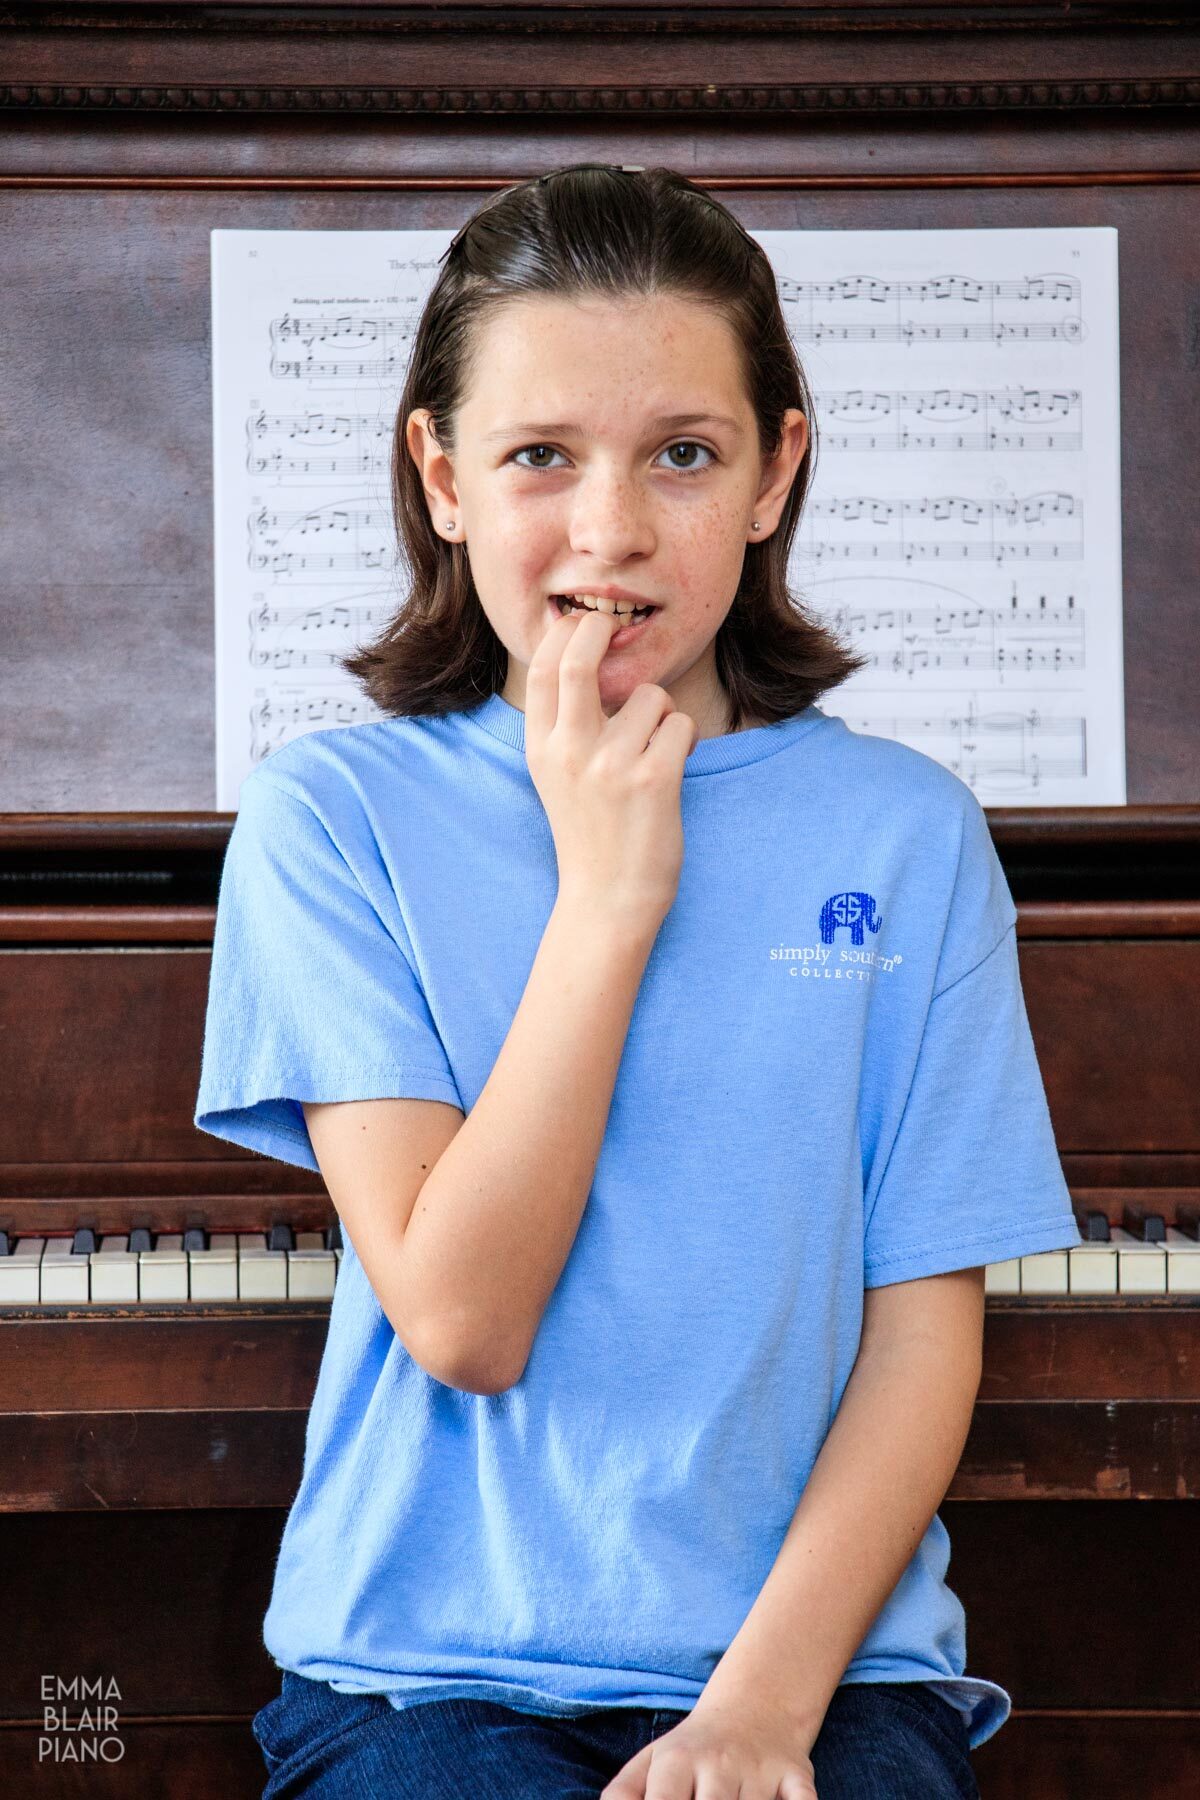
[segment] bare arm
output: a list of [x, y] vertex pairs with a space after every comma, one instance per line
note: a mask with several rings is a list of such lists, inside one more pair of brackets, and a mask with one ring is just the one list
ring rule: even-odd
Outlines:
[[581, 914], [559, 901], [550, 916], [522, 998], [491, 1074], [469, 1115], [440, 1102], [392, 1100], [305, 1104], [303, 1108], [319, 1165], [364, 1268], [401, 1341], [434, 1378], [471, 1392], [498, 1393], [518, 1379], [579, 1227], [602, 1142], [629, 1021], [654, 935]]
[[455, 1384], [477, 1392], [498, 1392], [519, 1380], [544, 1312], [578, 1231], [602, 1142], [628, 1025], [654, 935], [636, 936], [558, 905], [550, 916], [521, 1001], [488, 1081], [468, 1117], [424, 1183], [406, 1234], [400, 1280], [432, 1328], [433, 1349]]
[[865, 1294], [863, 1331], [855, 1366], [767, 1581], [712, 1674], [697, 1706], [697, 1713], [751, 1707], [787, 1724], [793, 1750], [808, 1755], [835, 1689], [864, 1636], [897, 1583], [948, 1489], [964, 1450], [981, 1375], [985, 1271], [980, 1267], [868, 1290]]

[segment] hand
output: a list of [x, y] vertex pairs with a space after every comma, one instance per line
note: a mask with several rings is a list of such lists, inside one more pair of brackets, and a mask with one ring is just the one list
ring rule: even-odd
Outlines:
[[638, 686], [610, 719], [601, 705], [598, 670], [619, 621], [597, 610], [554, 621], [539, 644], [527, 669], [525, 700], [526, 762], [550, 823], [557, 855], [560, 899], [569, 907], [656, 930], [674, 902], [684, 855], [680, 796], [684, 764], [700, 735], [693, 719], [679, 711], [665, 689], [647, 682]]
[[682, 1721], [631, 1759], [602, 1791], [598, 1800], [775, 1800], [818, 1800], [806, 1739], [777, 1709], [756, 1709], [752, 1703], [723, 1704], [707, 1703], [702, 1699]]

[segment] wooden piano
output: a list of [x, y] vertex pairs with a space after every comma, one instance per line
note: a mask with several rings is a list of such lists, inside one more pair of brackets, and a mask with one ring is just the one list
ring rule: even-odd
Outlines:
[[[10, 1715], [34, 1714], [43, 1671], [119, 1673], [126, 1770], [152, 1771], [150, 1785], [99, 1791], [253, 1794], [260, 1774], [247, 1720], [275, 1689], [258, 1637], [278, 1535], [300, 1473], [305, 1425], [336, 1275], [335, 1217], [317, 1176], [240, 1152], [192, 1129], [216, 888], [229, 817], [10, 814], [0, 821], [0, 1069], [6, 1098], [0, 1140], [0, 1484], [8, 1616], [17, 1622], [5, 1694]], [[971, 1436], [944, 1512], [955, 1546], [951, 1580], [969, 1608], [971, 1667], [1008, 1683], [1021, 1710], [977, 1759], [987, 1794], [1180, 1793], [1198, 1755], [1195, 1500], [1200, 1494], [1200, 1242], [1194, 1237], [1200, 1188], [1200, 895], [1196, 891], [1200, 807], [1180, 805], [1062, 813], [997, 810], [988, 816], [1018, 904], [1021, 971], [1061, 1152], [1081, 1218], [1107, 1223], [1108, 1293], [1087, 1249], [989, 1270], [985, 1372]], [[14, 1723], [0, 1741], [16, 1768], [35, 1770], [36, 1726]], [[63, 1270], [19, 1253], [38, 1238], [62, 1246], [80, 1297], [63, 1299]], [[61, 1768], [21, 1792], [68, 1792]]]
[[[7, 698], [0, 761], [0, 1560], [6, 1659], [0, 1686], [0, 1788], [24, 1795], [254, 1796], [264, 1776], [248, 1720], [278, 1687], [259, 1634], [337, 1275], [336, 1220], [319, 1178], [239, 1151], [192, 1129], [211, 935], [229, 816], [213, 812], [211, 421], [208, 233], [213, 227], [456, 228], [488, 190], [577, 159], [684, 167], [758, 229], [1110, 224], [1120, 232], [1127, 807], [988, 811], [1016, 902], [1022, 976], [1064, 1169], [1093, 1241], [1089, 1255], [990, 1271], [984, 1377], [971, 1436], [944, 1512], [954, 1547], [949, 1579], [969, 1610], [968, 1665], [1014, 1693], [1015, 1717], [975, 1758], [986, 1800], [1184, 1800], [1200, 1766], [1200, 1297], [1189, 1284], [1200, 1181], [1200, 651], [1196, 279], [1200, 162], [1200, 19], [1167, 0], [944, 4], [944, 0], [626, 0], [625, 5], [503, 4], [136, 0], [70, 7], [16, 2], [0, 9], [0, 234], [6, 302], [0, 477]], [[88, 1763], [38, 1749], [46, 1684], [117, 1683], [119, 1756]]]

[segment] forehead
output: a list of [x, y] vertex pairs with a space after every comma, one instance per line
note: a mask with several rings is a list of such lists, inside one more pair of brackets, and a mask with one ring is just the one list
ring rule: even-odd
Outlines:
[[495, 310], [482, 325], [472, 390], [464, 400], [482, 426], [484, 413], [502, 412], [509, 417], [519, 400], [537, 401], [539, 416], [570, 417], [562, 407], [637, 401], [640, 411], [749, 412], [734, 329], [712, 308], [676, 295], [567, 298], [539, 295], [518, 297]]

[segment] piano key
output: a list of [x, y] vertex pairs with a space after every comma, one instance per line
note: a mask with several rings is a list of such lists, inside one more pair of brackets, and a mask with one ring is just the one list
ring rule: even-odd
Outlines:
[[1200, 1241], [1200, 1203], [1185, 1202], [1178, 1206], [1176, 1214], [1176, 1228], [1195, 1240]]
[[187, 1253], [200, 1252], [207, 1248], [208, 1235], [204, 1227], [193, 1227], [187, 1229], [183, 1235], [183, 1248]]
[[42, 1236], [17, 1239], [10, 1253], [0, 1260], [0, 1305], [37, 1305], [40, 1300], [40, 1264], [46, 1241]]
[[238, 1296], [238, 1262], [236, 1234], [215, 1233], [209, 1236], [207, 1248], [189, 1250], [190, 1297], [193, 1302], [236, 1300]]
[[326, 1248], [322, 1231], [296, 1233], [296, 1248], [287, 1252], [288, 1270], [288, 1300], [299, 1300], [332, 1298], [334, 1289], [337, 1265], [334, 1253]]
[[40, 1304], [86, 1304], [90, 1298], [90, 1251], [75, 1251], [75, 1241], [91, 1239], [94, 1249], [94, 1233], [89, 1230], [84, 1233], [76, 1233], [75, 1238], [55, 1237], [48, 1239], [41, 1260]]
[[1166, 1289], [1166, 1258], [1164, 1246], [1153, 1242], [1147, 1243], [1134, 1236], [1122, 1228], [1113, 1228], [1112, 1239], [1118, 1254], [1118, 1292], [1136, 1294], [1164, 1293]]
[[1077, 1224], [1084, 1242], [1102, 1242], [1107, 1243], [1110, 1239], [1110, 1227], [1107, 1213], [1093, 1209], [1082, 1215], [1076, 1214]]
[[328, 1228], [325, 1235], [327, 1248], [336, 1252], [340, 1250], [343, 1244], [340, 1220], [340, 1217]]
[[141, 1302], [186, 1302], [189, 1297], [189, 1256], [183, 1249], [183, 1234], [159, 1234], [153, 1250], [139, 1252], [139, 1288]]
[[284, 1223], [276, 1223], [271, 1226], [268, 1235], [268, 1248], [272, 1251], [288, 1252], [295, 1248], [295, 1235], [291, 1225]]
[[0, 1230], [0, 1259], [8, 1257], [11, 1253], [13, 1246], [13, 1241], [6, 1230]]
[[88, 1255], [95, 1251], [97, 1247], [95, 1231], [91, 1228], [78, 1228], [74, 1233], [72, 1249], [75, 1254], [82, 1255]]
[[264, 1301], [287, 1300], [287, 1252], [268, 1248], [267, 1234], [238, 1233], [238, 1280], [239, 1298], [243, 1301]]
[[134, 1254], [151, 1251], [153, 1247], [151, 1231], [144, 1227], [136, 1227], [129, 1234], [129, 1251]]
[[1068, 1249], [1068, 1287], [1071, 1294], [1116, 1294], [1118, 1290], [1117, 1248], [1111, 1242], [1091, 1241]]
[[1165, 1243], [1165, 1217], [1139, 1204], [1125, 1205], [1123, 1212], [1123, 1227], [1132, 1236], [1146, 1243]]
[[1173, 1293], [1200, 1294], [1200, 1241], [1183, 1233], [1176, 1228], [1167, 1228], [1165, 1249], [1167, 1269], [1167, 1291]]
[[1054, 1250], [1021, 1257], [1021, 1294], [1064, 1294], [1068, 1292], [1068, 1259], [1066, 1250]]
[[123, 1304], [136, 1303], [139, 1297], [138, 1260], [136, 1253], [129, 1253], [128, 1236], [106, 1235], [101, 1238], [100, 1248], [89, 1255], [91, 1292], [90, 1297], [92, 1304]]
[[1021, 1290], [1020, 1275], [1020, 1258], [1016, 1258], [985, 1266], [985, 1294], [1019, 1294]]

